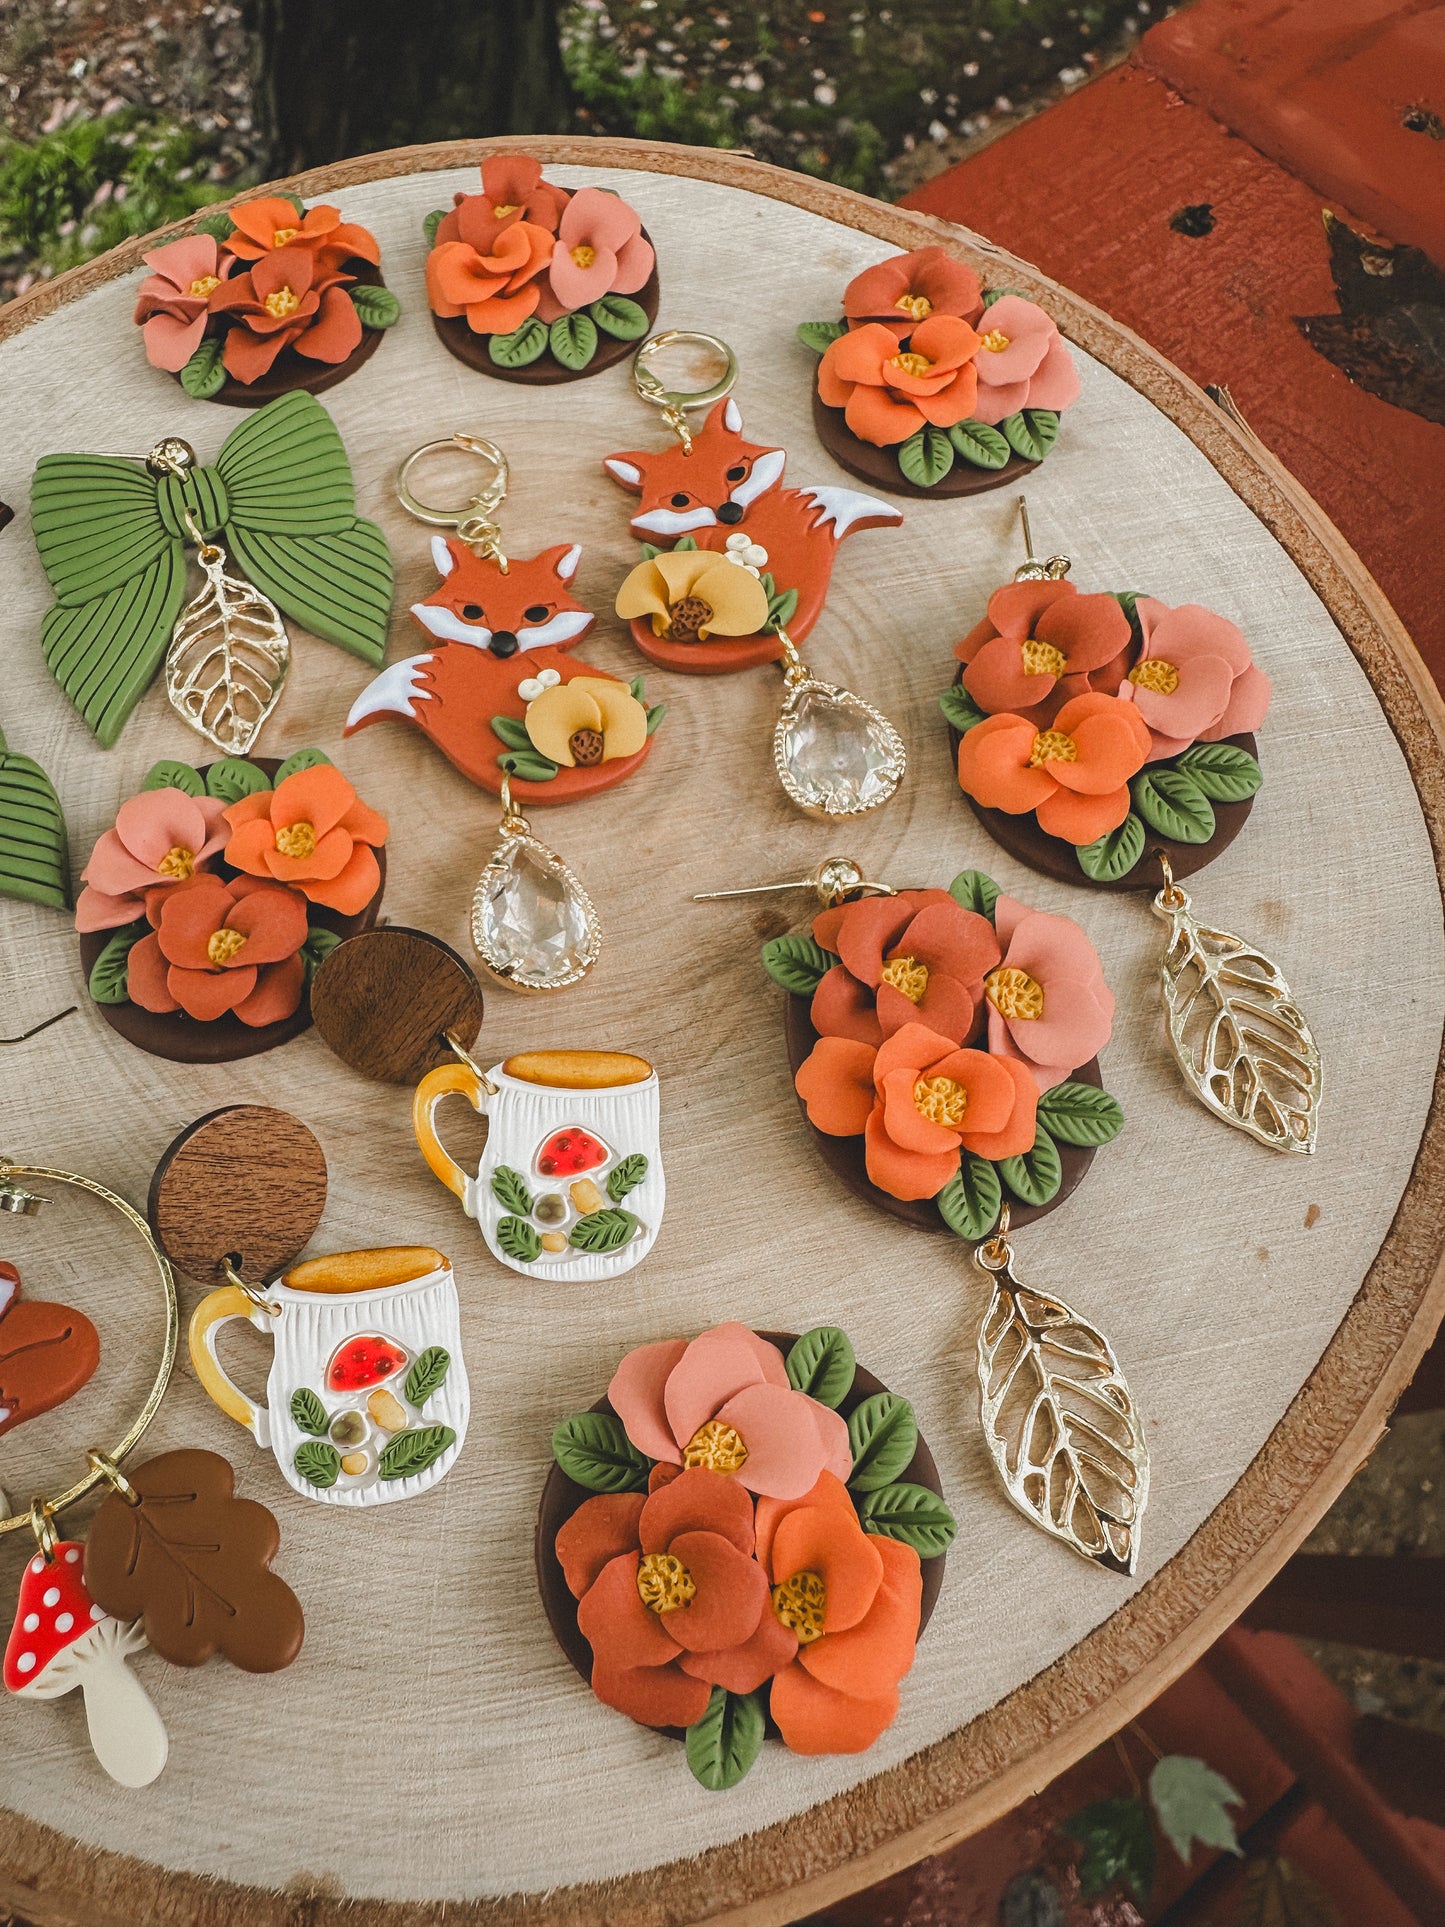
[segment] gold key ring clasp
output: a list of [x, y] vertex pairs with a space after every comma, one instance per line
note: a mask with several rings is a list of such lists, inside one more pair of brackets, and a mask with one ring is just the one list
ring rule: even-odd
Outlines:
[[[734, 351], [721, 338], [703, 331], [672, 329], [654, 334], [639, 344], [633, 358], [632, 372], [635, 388], [642, 399], [659, 408], [689, 454], [692, 448], [692, 435], [686, 419], [686, 411], [707, 408], [726, 398], [737, 381], [738, 365]], [[668, 389], [649, 364], [658, 354], [672, 348], [689, 346], [710, 349], [722, 360], [723, 371], [713, 383], [699, 390]]]
[[[507, 459], [498, 445], [486, 437], [458, 431], [447, 437], [432, 440], [413, 451], [402, 463], [396, 478], [396, 494], [408, 513], [428, 526], [451, 529], [480, 555], [495, 560], [505, 573], [507, 565], [496, 517], [508, 491], [509, 469]], [[415, 465], [428, 455], [457, 449], [477, 456], [490, 466], [490, 479], [465, 502], [455, 507], [440, 507], [420, 501], [411, 488], [410, 479]]]

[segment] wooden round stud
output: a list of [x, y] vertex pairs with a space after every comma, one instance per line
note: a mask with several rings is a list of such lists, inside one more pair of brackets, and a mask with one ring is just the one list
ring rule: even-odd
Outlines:
[[348, 1066], [373, 1080], [410, 1085], [450, 1056], [444, 1038], [449, 1030], [469, 1049], [475, 1040], [483, 1018], [483, 993], [470, 967], [452, 947], [425, 932], [400, 926], [383, 926], [350, 938], [331, 951], [317, 971], [311, 987], [311, 1019], [324, 1042]]
[[316, 1233], [327, 1198], [327, 1164], [314, 1133], [290, 1113], [264, 1106], [238, 1105], [222, 1108], [198, 1119], [175, 1139], [162, 1156], [150, 1184], [147, 1211], [156, 1238], [171, 1261], [190, 1278], [210, 1284], [225, 1283], [227, 1259], [250, 1283], [269, 1279], [290, 1264]]

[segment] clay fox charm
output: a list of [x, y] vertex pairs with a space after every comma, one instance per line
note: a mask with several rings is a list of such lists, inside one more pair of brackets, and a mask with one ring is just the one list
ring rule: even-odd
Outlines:
[[[742, 531], [765, 552], [778, 592], [797, 591], [797, 605], [785, 623], [795, 642], [806, 636], [823, 608], [836, 549], [846, 536], [858, 530], [900, 525], [903, 513], [891, 505], [848, 488], [801, 489], [781, 486], [787, 451], [745, 441], [738, 405], [730, 398], [717, 403], [687, 449], [675, 444], [658, 451], [627, 450], [605, 458], [604, 466], [617, 482], [641, 495], [641, 505], [631, 518], [631, 530], [644, 542], [669, 550], [681, 540], [706, 550], [723, 551], [729, 536]], [[772, 628], [750, 636], [679, 643], [657, 636], [647, 618], [633, 620], [632, 633], [641, 651], [660, 666], [697, 674], [727, 673], [778, 659], [782, 649]]]
[[411, 614], [433, 642], [430, 650], [390, 664], [353, 703], [344, 731], [347, 735], [392, 715], [418, 727], [465, 777], [492, 794], [499, 794], [504, 771], [518, 800], [527, 803], [562, 802], [609, 788], [628, 777], [644, 758], [663, 709], [645, 706], [640, 681], [630, 685], [575, 660], [567, 652], [593, 625], [596, 615], [573, 597], [569, 587], [582, 554], [579, 545], [558, 544], [529, 559], [510, 558], [505, 566], [456, 537], [435, 535], [430, 548], [441, 579], [433, 594], [411, 606]]

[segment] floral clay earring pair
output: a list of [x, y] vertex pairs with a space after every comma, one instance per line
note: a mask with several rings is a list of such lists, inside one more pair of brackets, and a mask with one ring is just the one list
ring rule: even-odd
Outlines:
[[[786, 796], [809, 815], [827, 819], [865, 814], [890, 800], [907, 770], [904, 744], [889, 720], [863, 698], [811, 674], [796, 649], [822, 611], [837, 547], [854, 530], [899, 525], [902, 514], [889, 505], [847, 489], [782, 487], [786, 451], [746, 441], [731, 390], [738, 372], [735, 354], [719, 337], [673, 329], [641, 343], [632, 366], [639, 397], [660, 409], [679, 445], [657, 453], [631, 449], [605, 458], [611, 476], [643, 499], [630, 524], [644, 545], [644, 560], [624, 579], [615, 606], [648, 659], [686, 674], [723, 674], [775, 661], [782, 665], [786, 693], [772, 738], [774, 768]], [[697, 390], [667, 389], [651, 365], [660, 353], [676, 347], [702, 348], [721, 360], [724, 372], [711, 385]], [[710, 410], [697, 432], [687, 423], [688, 411]]]
[[940, 702], [953, 737], [959, 783], [980, 822], [1006, 851], [1034, 869], [1063, 881], [1112, 890], [1156, 889], [1152, 909], [1169, 927], [1160, 973], [1169, 1044], [1189, 1087], [1215, 1116], [1275, 1150], [1310, 1154], [1316, 1142], [1322, 1066], [1312, 1033], [1279, 966], [1243, 938], [1197, 920], [1178, 881], [1212, 862], [1242, 830], [1263, 780], [1254, 732], [1265, 719], [1272, 691], [1238, 627], [1201, 605], [1169, 606], [1138, 591], [1081, 594], [1067, 581], [1068, 557], [1034, 558], [1025, 503], [1020, 499], [1027, 560], [990, 599], [986, 616], [954, 649], [962, 667]]
[[[508, 557], [496, 518], [507, 491], [509, 468], [502, 450], [484, 437], [461, 433], [425, 444], [405, 460], [398, 475], [397, 494], [410, 515], [439, 531], [430, 544], [440, 584], [410, 611], [431, 642], [427, 651], [391, 664], [360, 694], [347, 719], [346, 734], [395, 716], [423, 733], [469, 781], [502, 798], [500, 839], [473, 893], [472, 935], [483, 964], [496, 980], [517, 990], [555, 990], [577, 982], [595, 963], [602, 939], [594, 906], [569, 866], [534, 835], [518, 805], [560, 803], [599, 793], [623, 781], [642, 765], [665, 710], [648, 702], [641, 677], [627, 683], [572, 658], [569, 651], [592, 627], [596, 615], [570, 593], [582, 547], [561, 543], [526, 559]], [[416, 497], [411, 474], [421, 460], [457, 448], [482, 459], [489, 473], [483, 487], [456, 508], [434, 507]]]

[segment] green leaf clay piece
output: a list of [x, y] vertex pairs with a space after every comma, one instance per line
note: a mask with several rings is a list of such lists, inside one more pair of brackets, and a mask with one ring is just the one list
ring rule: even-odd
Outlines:
[[701, 1718], [685, 1732], [686, 1760], [694, 1778], [708, 1791], [723, 1791], [738, 1784], [755, 1763], [765, 1738], [766, 1724], [760, 1696], [756, 1693], [741, 1695], [716, 1686]]
[[569, 1242], [576, 1249], [595, 1254], [605, 1254], [619, 1250], [631, 1240], [638, 1227], [638, 1218], [624, 1209], [613, 1207], [600, 1210], [579, 1218], [569, 1232]]
[[409, 1404], [420, 1409], [432, 1395], [440, 1389], [448, 1374], [451, 1362], [450, 1354], [442, 1346], [431, 1346], [422, 1352], [410, 1368], [403, 1385], [403, 1396]]
[[856, 1492], [871, 1491], [893, 1483], [911, 1463], [918, 1445], [918, 1429], [910, 1401], [892, 1392], [880, 1392], [862, 1401], [848, 1417], [848, 1431], [854, 1466], [848, 1484]]
[[328, 1415], [318, 1394], [308, 1387], [300, 1387], [293, 1393], [290, 1403], [290, 1415], [299, 1429], [315, 1438], [325, 1437], [329, 1423]]
[[835, 1410], [852, 1388], [856, 1372], [856, 1360], [851, 1341], [839, 1327], [819, 1326], [802, 1335], [787, 1354], [786, 1367], [790, 1385]]
[[64, 910], [71, 905], [66, 828], [57, 792], [42, 769], [28, 757], [10, 750], [0, 733], [0, 895]]
[[396, 1481], [422, 1472], [456, 1442], [456, 1433], [450, 1426], [433, 1424], [396, 1433], [381, 1453], [378, 1462], [378, 1478], [385, 1482]]
[[650, 1162], [644, 1154], [636, 1153], [623, 1158], [610, 1172], [606, 1181], [607, 1194], [614, 1204], [618, 1204], [644, 1181]]
[[953, 1515], [942, 1499], [928, 1488], [907, 1482], [892, 1482], [865, 1492], [858, 1509], [860, 1520], [866, 1532], [896, 1539], [912, 1547], [924, 1559], [944, 1554], [956, 1536], [957, 1528]]
[[591, 1492], [614, 1493], [646, 1490], [652, 1462], [632, 1445], [620, 1420], [611, 1413], [581, 1412], [561, 1422], [554, 1430], [552, 1440], [553, 1457], [565, 1475]]
[[157, 444], [177, 453], [180, 469], [103, 455], [55, 454], [40, 459], [31, 491], [35, 541], [57, 602], [42, 621], [41, 648], [56, 680], [103, 746], [111, 747], [163, 660], [186, 595], [186, 547], [195, 545], [186, 514], [205, 538], [219, 537], [242, 573], [292, 621], [378, 667], [383, 662], [393, 586], [392, 560], [380, 527], [357, 516], [350, 466], [336, 426], [314, 395], [294, 391], [253, 412], [226, 438], [212, 466], [198, 465], [184, 444]]
[[334, 1446], [323, 1440], [312, 1438], [304, 1442], [297, 1448], [293, 1461], [295, 1469], [301, 1477], [317, 1487], [328, 1488], [335, 1484], [341, 1472], [341, 1456]]
[[523, 1218], [530, 1217], [534, 1207], [533, 1197], [521, 1174], [512, 1167], [500, 1164], [493, 1172], [490, 1181], [493, 1194], [506, 1211]]
[[130, 950], [149, 932], [149, 924], [143, 919], [111, 934], [92, 966], [88, 981], [88, 990], [93, 1001], [103, 1004], [121, 1004], [129, 1001], [128, 980], [128, 962]]

